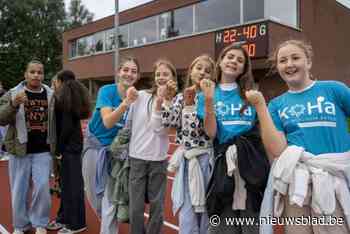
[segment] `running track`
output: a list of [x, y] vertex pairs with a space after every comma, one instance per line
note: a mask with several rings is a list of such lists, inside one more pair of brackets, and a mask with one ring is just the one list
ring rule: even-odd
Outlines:
[[[11, 216], [11, 212], [10, 193], [8, 176], [7, 161], [0, 161], [0, 234], [7, 234], [12, 233], [13, 229], [11, 223], [12, 223]], [[178, 222], [177, 217], [172, 216], [170, 195], [171, 193], [171, 188], [173, 180], [173, 175], [169, 174], [168, 177], [167, 189], [165, 205], [165, 212], [164, 229], [163, 227], [164, 234], [178, 234]], [[99, 234], [100, 221], [99, 220], [86, 201], [86, 214], [87, 230], [80, 233], [85, 234]], [[59, 206], [59, 200], [53, 195], [52, 200], [51, 218], [54, 218]], [[120, 224], [119, 234], [128, 234], [128, 224]], [[170, 145], [169, 153], [172, 153], [177, 146], [172, 143]], [[283, 230], [276, 230], [274, 234], [281, 234]], [[174, 143], [174, 136], [170, 136], [170, 140]], [[145, 216], [147, 221], [148, 214], [146, 209]], [[34, 230], [27, 233], [34, 234]], [[52, 234], [57, 232], [53, 231], [48, 233]]]

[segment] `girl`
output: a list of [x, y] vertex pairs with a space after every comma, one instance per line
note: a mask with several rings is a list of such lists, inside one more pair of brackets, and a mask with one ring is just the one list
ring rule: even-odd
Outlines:
[[[248, 106], [244, 95], [245, 91], [254, 88], [254, 80], [252, 74], [250, 58], [240, 44], [233, 44], [223, 49], [218, 58], [216, 65], [216, 79], [219, 85], [216, 88], [214, 82], [204, 78], [200, 83], [202, 92], [199, 96], [197, 108], [197, 112], [200, 119], [204, 120], [204, 128], [209, 137], [214, 139], [215, 162], [214, 169], [209, 185], [207, 197], [207, 205], [209, 213], [219, 215], [222, 221], [220, 225], [210, 227], [210, 233], [258, 233], [258, 229], [257, 225], [244, 225], [238, 224], [225, 226], [224, 218], [229, 217], [250, 217], [257, 218], [259, 213], [260, 206], [259, 202], [262, 198], [261, 194], [264, 188], [264, 184], [268, 174], [268, 163], [267, 158], [264, 158], [264, 153], [258, 138], [253, 130], [256, 123], [256, 111], [250, 106]], [[239, 173], [234, 173], [235, 155], [240, 159], [245, 160], [239, 168]], [[245, 178], [242, 173], [243, 165], [249, 165], [247, 170], [243, 170]], [[261, 173], [261, 177], [252, 176], [257, 172]], [[250, 182], [259, 178], [259, 182]], [[243, 148], [249, 150], [247, 155]], [[243, 134], [245, 138], [239, 138]], [[251, 165], [249, 160], [255, 163]], [[249, 139], [247, 144], [245, 139]], [[251, 160], [250, 157], [256, 157]], [[257, 168], [256, 172], [253, 167]], [[235, 178], [232, 179], [233, 173]]]
[[[172, 196], [173, 194], [174, 214], [179, 209], [179, 234], [207, 233], [208, 229], [208, 218], [205, 207], [205, 193], [209, 178], [209, 165], [212, 143], [210, 139], [205, 133], [202, 123], [197, 117], [195, 106], [196, 97], [200, 91], [200, 80], [205, 79], [214, 80], [214, 69], [215, 65], [212, 59], [207, 55], [201, 55], [194, 60], [189, 67], [184, 94], [177, 95], [173, 103], [167, 103], [163, 105], [162, 120], [164, 126], [177, 128], [177, 143], [181, 145], [174, 154], [168, 169], [171, 170], [173, 160], [179, 161], [181, 165], [173, 165], [177, 168], [176, 178], [173, 187]], [[195, 191], [195, 181], [201, 182], [199, 187], [200, 191]], [[193, 166], [197, 164], [200, 166], [197, 174]], [[191, 159], [187, 156], [192, 153]], [[181, 186], [174, 186], [179, 183]], [[198, 201], [197, 197], [201, 198]]]
[[101, 218], [101, 228], [100, 233], [106, 234], [117, 233], [117, 223], [115, 218], [116, 208], [110, 201], [107, 196], [109, 192], [105, 188], [106, 181], [108, 174], [109, 155], [108, 147], [120, 129], [124, 126], [126, 118], [127, 111], [131, 103], [135, 101], [138, 95], [136, 90], [133, 86], [139, 78], [140, 69], [137, 60], [133, 58], [126, 58], [121, 62], [117, 72], [118, 76], [118, 80], [116, 84], [105, 85], [99, 90], [95, 110], [89, 123], [86, 132], [86, 136], [84, 144], [83, 161], [83, 175], [86, 188], [87, 197], [93, 208]]
[[[169, 87], [176, 87], [177, 77], [176, 70], [172, 64], [165, 60], [160, 60], [156, 62], [154, 71], [155, 79], [154, 87], [148, 91], [139, 91], [137, 100], [132, 105], [128, 118], [131, 122], [131, 137], [129, 147], [130, 163], [129, 186], [129, 193], [130, 199], [129, 203], [130, 217], [130, 234], [137, 234], [143, 233], [152, 234], [160, 234], [163, 222], [163, 215], [165, 194], [167, 177], [166, 173], [168, 144], [168, 132], [161, 124], [161, 116], [160, 118], [161, 105], [165, 98], [169, 99], [167, 89], [175, 90]], [[144, 227], [144, 218], [145, 198], [146, 196], [150, 204], [150, 215], [147, 228]]]
[[[280, 44], [272, 56], [273, 68], [277, 70], [282, 79], [286, 82], [289, 90], [285, 93], [271, 101], [268, 110], [262, 93], [255, 91], [250, 91], [246, 94], [250, 103], [255, 106], [261, 125], [261, 132], [265, 147], [272, 157], [278, 160], [271, 174], [273, 175], [272, 184], [274, 192], [282, 197], [282, 211], [278, 212], [275, 207], [275, 215], [322, 218], [321, 214], [327, 214], [346, 222], [342, 225], [285, 225], [285, 233], [349, 233], [349, 220], [345, 220], [344, 212], [348, 214], [348, 204], [344, 206], [344, 198], [350, 196], [349, 187], [345, 185], [344, 177], [349, 181], [350, 159], [350, 137], [347, 127], [346, 118], [350, 116], [350, 89], [342, 83], [334, 81], [314, 81], [310, 71], [312, 64], [312, 49], [310, 45], [298, 40], [289, 40]], [[292, 186], [285, 184], [285, 188], [289, 189], [289, 193], [282, 192], [276, 185], [281, 178], [277, 170], [283, 172], [287, 170], [292, 171], [299, 170], [295, 177], [286, 181], [297, 181], [301, 190], [297, 200]], [[331, 194], [317, 206], [317, 200], [326, 194]], [[325, 173], [329, 176], [330, 180], [324, 180]], [[333, 204], [329, 207], [325, 209], [328, 204]], [[339, 191], [343, 192], [339, 198]], [[301, 179], [298, 175], [304, 175]]]
[[[76, 81], [74, 73], [68, 70], [64, 70], [57, 74], [54, 101], [52, 104], [54, 108], [53, 114], [56, 121], [56, 144], [53, 145], [55, 154], [60, 158], [62, 163], [60, 169], [61, 187], [62, 191], [61, 196], [61, 205], [59, 215], [60, 220], [57, 220], [56, 224], [63, 224], [66, 226], [57, 232], [60, 234], [69, 233], [77, 233], [86, 229], [85, 214], [84, 191], [83, 181], [81, 167], [81, 154], [83, 147], [83, 139], [80, 122], [81, 119], [87, 119], [90, 114], [90, 100], [87, 89], [80, 83]], [[49, 227], [54, 225], [50, 223]]]

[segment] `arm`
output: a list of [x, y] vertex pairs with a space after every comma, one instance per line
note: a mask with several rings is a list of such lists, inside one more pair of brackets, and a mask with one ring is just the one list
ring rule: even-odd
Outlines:
[[11, 99], [11, 95], [10, 92], [5, 93], [0, 99], [0, 125], [4, 125], [4, 126], [15, 122], [15, 119], [18, 108], [13, 106]]
[[284, 132], [278, 131], [273, 121], [269, 112], [264, 98], [261, 92], [255, 90], [251, 90], [246, 92], [246, 96], [248, 101], [254, 106], [255, 106], [260, 123], [260, 127], [262, 140], [268, 154], [275, 158], [280, 156], [287, 146], [287, 142]]
[[[206, 79], [202, 79], [200, 83], [200, 86], [204, 96], [205, 101], [204, 104], [204, 128], [207, 135], [213, 140], [216, 136], [217, 130], [216, 113], [215, 115], [214, 101], [215, 83], [210, 80]], [[198, 104], [201, 105], [201, 103]]]
[[127, 90], [126, 97], [118, 107], [114, 110], [110, 107], [102, 107], [100, 113], [101, 113], [101, 117], [106, 128], [112, 128], [116, 123], [120, 121], [123, 115], [130, 105], [136, 100], [138, 96], [138, 92], [137, 91], [134, 87], [131, 87]]

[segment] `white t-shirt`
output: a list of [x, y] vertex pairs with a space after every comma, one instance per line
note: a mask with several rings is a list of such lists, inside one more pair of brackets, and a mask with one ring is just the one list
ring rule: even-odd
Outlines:
[[129, 147], [129, 151], [130, 157], [144, 160], [155, 161], [162, 161], [167, 158], [167, 154], [169, 142], [168, 135], [166, 129], [162, 126], [161, 121], [161, 114], [155, 112], [155, 98], [152, 99], [152, 95], [146, 91], [139, 91], [139, 95], [136, 101], [131, 105], [130, 110], [128, 115], [128, 119], [132, 121], [131, 125], [132, 127], [132, 133], [130, 142]]

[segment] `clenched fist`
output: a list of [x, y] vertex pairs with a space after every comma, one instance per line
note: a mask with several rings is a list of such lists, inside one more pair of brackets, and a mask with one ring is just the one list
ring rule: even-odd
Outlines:
[[247, 100], [251, 105], [256, 106], [262, 105], [266, 105], [265, 99], [263, 95], [260, 91], [254, 90], [248, 90], [250, 91], [246, 91], [245, 93]]
[[208, 79], [204, 79], [200, 81], [200, 87], [206, 99], [207, 98], [212, 98], [214, 97], [215, 87], [215, 83], [212, 81]]
[[12, 103], [12, 104], [14, 107], [18, 107], [19, 105], [24, 103], [27, 102], [28, 99], [26, 93], [25, 95], [25, 91], [18, 93], [15, 97]]
[[133, 103], [138, 97], [138, 92], [135, 87], [132, 86], [128, 88], [126, 93], [126, 97], [125, 100], [127, 105], [129, 105]]

